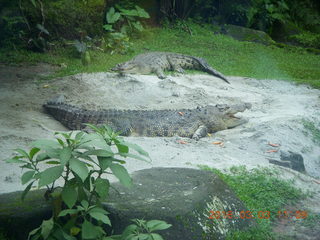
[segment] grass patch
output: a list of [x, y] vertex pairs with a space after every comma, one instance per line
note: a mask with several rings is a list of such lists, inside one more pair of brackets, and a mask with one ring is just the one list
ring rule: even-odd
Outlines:
[[305, 133], [308, 135], [310, 134], [312, 136], [312, 140], [316, 143], [320, 143], [320, 130], [316, 125], [316, 124], [310, 121], [306, 120], [302, 120], [302, 123], [307, 132]]
[[82, 72], [92, 72], [107, 71], [119, 62], [125, 61], [140, 53], [147, 51], [167, 51], [187, 54], [205, 58], [212, 66], [226, 75], [250, 77], [260, 79], [279, 79], [309, 84], [316, 88], [320, 88], [320, 55], [308, 53], [305, 49], [296, 47], [284, 48], [279, 48], [275, 46], [266, 46], [259, 44], [248, 42], [241, 42], [223, 35], [214, 35], [212, 26], [208, 25], [204, 25], [190, 24], [189, 26], [193, 34], [191, 35], [180, 28], [149, 28], [137, 38], [131, 39], [133, 46], [133, 50], [130, 54], [124, 55], [116, 54], [112, 55], [97, 51], [91, 51], [92, 63], [86, 67], [81, 64], [80, 58], [75, 56], [73, 47], [63, 48], [56, 47], [57, 49], [44, 54], [35, 53], [19, 50], [13, 50], [9, 51], [4, 49], [0, 50], [0, 62], [11, 63], [26, 62], [31, 63], [40, 62], [46, 62], [54, 64], [64, 64], [66, 67], [57, 72], [53, 77], [69, 75]]
[[239, 198], [252, 213], [253, 216], [257, 216], [258, 211], [270, 211], [270, 219], [262, 219], [256, 218], [257, 222], [257, 227], [250, 229], [247, 231], [236, 231], [229, 234], [227, 238], [228, 240], [239, 239], [243, 240], [250, 239], [274, 239], [275, 235], [272, 233], [271, 224], [278, 216], [278, 211], [282, 211], [284, 206], [288, 204], [294, 204], [305, 197], [301, 190], [294, 188], [292, 182], [281, 180], [276, 177], [278, 173], [271, 169], [267, 168], [258, 168], [248, 171], [245, 166], [235, 167], [230, 168], [230, 174], [226, 174], [216, 169], [213, 169], [206, 166], [200, 166], [201, 169], [211, 171], [215, 173], [232, 188]]

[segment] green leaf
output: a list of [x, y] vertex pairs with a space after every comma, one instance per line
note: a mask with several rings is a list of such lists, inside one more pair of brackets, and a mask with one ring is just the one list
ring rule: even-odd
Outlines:
[[63, 202], [70, 208], [72, 208], [76, 202], [78, 197], [78, 196], [77, 192], [75, 188], [77, 186], [67, 183], [63, 188], [61, 195], [62, 197]]
[[62, 150], [61, 148], [49, 148], [51, 149], [47, 149], [46, 152], [49, 157], [54, 159], [58, 159], [60, 158], [60, 154]]
[[35, 173], [35, 171], [28, 171], [24, 173], [21, 178], [22, 185], [23, 185], [30, 181], [33, 177]]
[[79, 160], [74, 158], [71, 158], [69, 162], [70, 169], [78, 176], [80, 177], [83, 182], [84, 182], [88, 175], [89, 171], [86, 165], [86, 164]]
[[34, 182], [34, 181], [30, 183], [24, 190], [21, 196], [22, 202], [24, 200], [27, 194], [30, 190]]
[[46, 154], [48, 153], [41, 153], [37, 155], [36, 161], [38, 162], [43, 161], [51, 158]]
[[42, 227], [37, 227], [39, 228], [34, 229], [30, 232], [29, 233], [28, 238], [29, 240], [31, 236], [36, 234], [41, 228]]
[[40, 149], [35, 147], [31, 149], [29, 153], [30, 159], [33, 159], [34, 155], [40, 151]]
[[72, 155], [72, 151], [70, 147], [66, 147], [62, 149], [60, 153], [61, 166], [62, 165], [66, 165], [67, 163], [70, 159]]
[[82, 225], [82, 239], [94, 239], [98, 238], [100, 234], [99, 233], [96, 228], [96, 226], [95, 226], [90, 222], [86, 220], [84, 220], [84, 223]]
[[132, 22], [132, 24], [136, 30], [140, 31], [140, 32], [144, 30], [144, 29], [140, 22], [138, 21], [134, 22]]
[[60, 165], [60, 163], [61, 162], [57, 161], [51, 160], [53, 161], [47, 161], [46, 164], [55, 165]]
[[147, 13], [149, 12], [147, 12], [142, 8], [140, 8], [140, 7], [136, 5], [135, 7], [137, 11], [137, 15], [142, 18], [150, 18], [150, 15]]
[[89, 205], [88, 201], [84, 200], [83, 201], [82, 199], [81, 204], [84, 208], [86, 211], [88, 209]]
[[32, 6], [36, 7], [36, 3], [35, 0], [30, 0], [30, 2], [34, 5]]
[[100, 198], [105, 200], [107, 198], [109, 190], [110, 184], [108, 180], [106, 179], [99, 178], [97, 179], [96, 180], [94, 184], [96, 188], [95, 189], [95, 190], [98, 194], [100, 197]]
[[64, 143], [62, 139], [58, 138], [56, 138], [59, 144], [60, 144], [63, 148], [65, 144]]
[[167, 224], [165, 221], [157, 220], [151, 220], [147, 222], [147, 226], [151, 232], [158, 230], [163, 230], [171, 227], [172, 226], [171, 224]]
[[113, 26], [109, 24], [105, 24], [104, 26], [103, 24], [103, 28], [107, 31], [114, 31], [112, 27]]
[[31, 146], [46, 150], [48, 149], [55, 148], [59, 148], [60, 146], [60, 145], [57, 141], [45, 139], [40, 140], [34, 141], [31, 145]]
[[138, 155], [129, 153], [124, 153], [126, 154], [121, 154], [121, 156], [126, 157], [132, 158], [140, 160], [147, 162], [151, 162], [151, 161], [142, 157]]
[[162, 236], [156, 233], [152, 233], [151, 235], [153, 240], [163, 240], [163, 238], [161, 237]]
[[97, 212], [93, 211], [95, 212], [90, 211], [89, 214], [89, 215], [97, 220], [102, 221], [103, 223], [108, 225], [111, 226], [111, 224], [110, 220], [108, 216], [100, 212]]
[[129, 187], [132, 185], [132, 180], [126, 169], [122, 166], [118, 164], [111, 163], [110, 166], [110, 168], [112, 172], [119, 180], [124, 186]]
[[15, 157], [8, 159], [4, 160], [8, 163], [22, 163], [29, 164], [27, 163], [29, 162], [25, 161], [19, 159], [23, 156], [15, 156]]
[[113, 23], [117, 22], [121, 16], [119, 12], [115, 12], [115, 10], [112, 6], [108, 12], [107, 12], [106, 16], [107, 22], [112, 24]]
[[29, 156], [27, 152], [22, 149], [15, 149], [15, 151], [19, 153], [24, 157], [28, 159], [29, 159]]
[[106, 215], [110, 213], [108, 212], [104, 209], [100, 207], [95, 207], [93, 208], [89, 211], [94, 212], [98, 212], [102, 213]]
[[109, 168], [110, 164], [112, 163], [113, 157], [98, 157], [98, 160], [100, 168], [104, 171], [105, 169]]
[[141, 147], [136, 144], [130, 143], [123, 141], [120, 143], [127, 146], [131, 149], [131, 148], [133, 149], [140, 154], [149, 158], [150, 158], [148, 153], [141, 148]]
[[52, 218], [48, 220], [44, 220], [41, 225], [41, 234], [45, 240], [46, 239], [47, 239], [50, 233], [53, 228], [54, 224], [53, 218]]
[[103, 157], [110, 157], [114, 156], [114, 153], [111, 151], [106, 150], [102, 149], [97, 149], [99, 150], [90, 150], [83, 153], [83, 155], [93, 155]]
[[62, 210], [59, 214], [58, 216], [61, 217], [68, 215], [68, 214], [73, 215], [78, 213], [79, 211], [76, 209], [65, 209], [67, 210]]
[[52, 167], [45, 170], [41, 173], [39, 181], [39, 188], [43, 186], [47, 185], [53, 182], [59, 178], [62, 175], [64, 168], [63, 166], [54, 166], [56, 167]]
[[128, 153], [129, 151], [129, 147], [127, 145], [121, 144], [121, 142], [117, 143], [116, 142], [116, 146], [119, 152], [122, 153]]

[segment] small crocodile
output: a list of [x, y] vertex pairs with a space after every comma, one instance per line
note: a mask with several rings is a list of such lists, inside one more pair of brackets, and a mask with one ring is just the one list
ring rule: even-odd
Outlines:
[[138, 55], [131, 60], [123, 63], [118, 64], [110, 70], [121, 72], [119, 73], [147, 74], [154, 73], [161, 79], [165, 78], [164, 70], [172, 71], [176, 71], [184, 74], [184, 69], [191, 69], [200, 70], [208, 73], [221, 79], [230, 84], [226, 77], [221, 73], [211, 67], [204, 59], [197, 57], [174, 53], [166, 52], [150, 52]]
[[83, 109], [72, 105], [66, 104], [62, 95], [49, 101], [43, 105], [46, 111], [68, 128], [74, 130], [80, 130], [86, 127], [85, 123], [89, 123], [98, 125], [105, 124], [109, 125], [113, 130], [119, 132], [124, 136], [153, 136], [171, 137], [175, 135], [192, 138], [197, 140], [205, 136], [209, 133], [235, 127], [246, 122], [247, 120], [233, 116], [238, 112], [242, 112], [252, 107], [250, 103], [242, 103], [233, 105], [219, 104], [214, 106], [210, 105], [193, 109], [165, 110], [118, 110], [112, 109], [95, 111]]

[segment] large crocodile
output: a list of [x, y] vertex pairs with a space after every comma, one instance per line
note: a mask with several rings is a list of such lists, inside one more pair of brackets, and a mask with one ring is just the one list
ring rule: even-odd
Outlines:
[[183, 137], [189, 137], [197, 140], [205, 136], [209, 133], [235, 127], [246, 122], [247, 120], [233, 116], [238, 112], [242, 112], [251, 107], [250, 103], [242, 103], [229, 106], [224, 104], [213, 106], [209, 105], [192, 109], [166, 110], [118, 110], [112, 109], [95, 111], [83, 109], [72, 105], [66, 104], [63, 96], [59, 96], [43, 105], [47, 112], [64, 125], [70, 129], [77, 130], [87, 127], [84, 123], [98, 124], [96, 125], [106, 124], [112, 127], [115, 131], [119, 132], [124, 136], [165, 136], [170, 137], [176, 135]]
[[138, 55], [131, 60], [123, 63], [118, 64], [111, 70], [122, 73], [145, 74], [156, 73], [157, 76], [162, 79], [165, 78], [164, 70], [172, 71], [176, 71], [184, 74], [184, 69], [192, 69], [204, 71], [221, 79], [228, 83], [230, 83], [225, 76], [221, 73], [211, 67], [204, 59], [197, 57], [174, 53], [166, 52], [149, 52], [142, 54]]

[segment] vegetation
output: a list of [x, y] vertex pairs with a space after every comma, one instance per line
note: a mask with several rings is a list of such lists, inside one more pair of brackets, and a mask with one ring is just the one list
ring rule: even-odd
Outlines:
[[305, 129], [307, 130], [305, 134], [310, 135], [311, 135], [312, 140], [316, 143], [320, 143], [320, 128], [316, 126], [316, 124], [314, 122], [306, 120], [302, 120], [302, 123]]
[[92, 65], [87, 66], [83, 66], [73, 47], [57, 47], [56, 49], [44, 54], [36, 53], [20, 49], [9, 51], [4, 49], [0, 50], [0, 62], [13, 63], [25, 62], [32, 63], [41, 61], [64, 66], [55, 74], [50, 77], [57, 77], [74, 74], [82, 72], [92, 72], [107, 71], [118, 63], [128, 60], [137, 54], [147, 50], [154, 51], [169, 51], [193, 55], [203, 57], [213, 66], [226, 75], [250, 77], [261, 79], [280, 79], [302, 83], [307, 83], [316, 88], [320, 88], [320, 56], [309, 53], [304, 49], [295, 47], [286, 48], [279, 48], [275, 46], [266, 46], [249, 42], [240, 42], [223, 35], [214, 35], [211, 25], [202, 25], [189, 23], [189, 28], [193, 31], [193, 36], [179, 28], [149, 28], [143, 32], [143, 37], [135, 38], [131, 40], [133, 47], [131, 53], [126, 55], [116, 54], [111, 55], [102, 51], [94, 50], [90, 52]]
[[275, 237], [273, 233], [272, 234], [271, 224], [278, 216], [278, 211], [282, 211], [286, 204], [293, 204], [306, 197], [301, 191], [293, 187], [292, 183], [279, 179], [276, 172], [267, 168], [258, 168], [248, 171], [245, 166], [236, 167], [232, 167], [229, 174], [222, 173], [221, 171], [204, 166], [200, 166], [202, 169], [212, 171], [224, 180], [234, 191], [240, 199], [252, 213], [253, 216], [257, 216], [258, 211], [270, 211], [270, 219], [257, 219], [258, 226], [247, 231], [241, 232], [237, 231], [229, 234], [227, 239], [239, 239], [243, 240], [248, 239], [274, 239]]
[[[88, 134], [84, 132], [55, 133], [56, 140], [39, 140], [32, 143], [32, 149], [27, 152], [22, 149], [16, 149], [18, 155], [7, 160], [7, 162], [20, 164], [22, 169], [26, 170], [21, 177], [22, 184], [28, 184], [22, 194], [23, 200], [33, 185], [37, 184], [38, 188], [46, 187], [45, 199], [52, 201], [52, 217], [42, 222], [41, 226], [30, 232], [28, 239], [32, 240], [41, 239], [64, 239], [68, 240], [85, 239], [109, 240], [124, 239], [131, 240], [140, 238], [154, 240], [162, 240], [161, 236], [152, 231], [168, 229], [171, 225], [159, 220], [144, 221], [136, 219], [133, 225], [128, 226], [122, 235], [107, 236], [104, 227], [111, 224], [108, 214], [102, 207], [102, 203], [108, 196], [110, 184], [106, 176], [111, 173], [119, 179], [120, 183], [127, 187], [132, 185], [131, 179], [126, 169], [122, 166], [125, 162], [124, 158], [133, 158], [145, 161], [149, 160], [149, 154], [136, 145], [126, 142], [106, 126], [100, 128], [87, 124], [95, 132]], [[64, 182], [61, 187], [56, 184], [59, 180]], [[137, 154], [129, 152], [129, 148], [135, 150]], [[49, 167], [42, 171], [42, 165]]]

